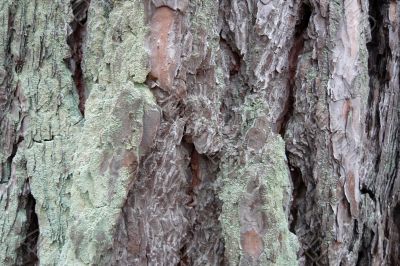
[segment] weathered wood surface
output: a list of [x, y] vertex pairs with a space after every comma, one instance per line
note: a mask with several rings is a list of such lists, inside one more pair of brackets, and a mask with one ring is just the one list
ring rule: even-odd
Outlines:
[[399, 104], [399, 2], [370, 0], [275, 0], [180, 0], [71, 0], [3, 0], [0, 4], [0, 224], [0, 265], [9, 265], [396, 265], [400, 264]]

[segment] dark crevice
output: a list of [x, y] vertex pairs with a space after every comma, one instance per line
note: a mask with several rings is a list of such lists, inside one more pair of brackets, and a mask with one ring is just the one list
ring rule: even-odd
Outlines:
[[[4, 73], [3, 81], [0, 85], [0, 121], [1, 123], [7, 114], [6, 110], [9, 109], [13, 100], [13, 91], [11, 86], [13, 78], [13, 56], [11, 50], [11, 46], [13, 38], [15, 31], [14, 26], [16, 14], [16, 10], [17, 8], [16, 4], [11, 4], [8, 10], [8, 16], [7, 35], [6, 44], [4, 48], [4, 52], [5, 56], [3, 61]], [[0, 136], [3, 134], [0, 130]]]
[[[226, 78], [226, 82], [227, 86], [231, 86], [236, 89], [226, 91], [224, 96], [222, 100], [220, 110], [223, 115], [225, 123], [227, 124], [231, 123], [228, 121], [234, 122], [237, 114], [232, 110], [234, 106], [238, 106], [242, 105], [244, 100], [248, 94], [252, 92], [252, 88], [249, 85], [247, 81], [247, 75], [242, 75], [242, 69], [245, 69], [245, 62], [243, 56], [241, 52], [234, 41], [233, 32], [227, 31], [226, 33], [223, 29], [220, 33], [220, 39], [219, 46], [221, 50], [222, 60], [221, 64], [226, 65], [226, 71], [230, 74]], [[228, 26], [225, 27], [229, 28]]]
[[[288, 56], [289, 74], [287, 88], [288, 91], [287, 98], [282, 114], [276, 123], [276, 131], [284, 138], [285, 136], [287, 125], [293, 115], [295, 102], [295, 84], [299, 57], [303, 51], [304, 47], [306, 31], [308, 27], [312, 12], [311, 6], [303, 2], [299, 8], [298, 20], [295, 27], [293, 44]], [[288, 151], [286, 151], [293, 187], [292, 198], [290, 209], [290, 231], [296, 234], [296, 227], [300, 213], [302, 202], [304, 202], [307, 189], [302, 176], [301, 169], [290, 163], [290, 155]]]
[[72, 75], [79, 99], [79, 103], [78, 107], [83, 117], [84, 116], [85, 108], [85, 102], [87, 97], [87, 93], [85, 84], [85, 80], [82, 68], [83, 56], [83, 44], [86, 36], [87, 26], [87, 14], [90, 2], [90, 0], [72, 0], [71, 3], [72, 11], [73, 9], [74, 20], [69, 24], [73, 32], [67, 37], [67, 43], [70, 48], [71, 53], [71, 57], [66, 59], [67, 64], [73, 75]]
[[55, 136], [53, 135], [51, 135], [50, 138], [46, 139], [46, 138], [39, 140], [32, 139], [33, 142], [37, 143], [41, 143], [54, 141]]
[[180, 250], [180, 261], [178, 265], [181, 266], [187, 266], [191, 265], [190, 262], [190, 260], [187, 253], [187, 245], [184, 245]]
[[[12, 104], [15, 97], [16, 88], [12, 86], [13, 80], [13, 55], [11, 51], [12, 42], [14, 38], [15, 29], [14, 28], [17, 6], [16, 2], [9, 6], [8, 10], [7, 35], [5, 39], [3, 64], [0, 68], [0, 139], [5, 141], [0, 142], [0, 150], [2, 150], [8, 158], [1, 162], [1, 171], [0, 184], [7, 183], [11, 176], [11, 163], [15, 155], [9, 148], [16, 141], [15, 128], [9, 127], [8, 122], [7, 115], [12, 108]], [[6, 204], [7, 209], [8, 204]]]
[[[321, 249], [321, 239], [317, 233], [319, 225], [315, 224], [310, 228], [304, 223], [306, 207], [307, 184], [304, 182], [302, 170], [299, 166], [294, 164], [291, 159], [291, 154], [286, 147], [286, 155], [288, 159], [288, 165], [293, 186], [292, 199], [290, 206], [289, 229], [292, 233], [297, 234], [301, 243], [303, 255], [305, 259], [305, 265], [314, 265], [313, 257], [320, 257], [323, 251]], [[297, 70], [300, 57], [304, 52], [307, 35], [307, 31], [313, 10], [308, 1], [303, 1], [299, 6], [296, 25], [294, 30], [292, 46], [289, 51], [288, 58], [288, 72], [286, 99], [281, 115], [276, 121], [275, 130], [284, 138], [286, 142], [291, 141], [285, 137], [288, 126], [295, 113], [296, 93], [296, 86]]]
[[390, 265], [399, 265], [400, 261], [400, 247], [399, 243], [400, 237], [400, 202], [397, 202], [391, 212], [391, 215], [388, 216], [391, 217], [391, 224], [389, 228], [390, 232], [391, 235], [389, 237], [391, 241], [390, 246]]
[[348, 250], [351, 252], [353, 252], [354, 246], [356, 242], [359, 238], [359, 233], [358, 220], [356, 219], [352, 220], [354, 221], [353, 230], [353, 234], [352, 241], [350, 243]]
[[18, 30], [20, 31], [20, 37], [21, 39], [19, 43], [19, 51], [14, 61], [15, 65], [14, 69], [16, 73], [21, 73], [26, 60], [27, 49], [28, 43], [29, 33], [29, 29], [30, 25], [27, 25], [26, 16], [27, 16], [26, 12], [26, 6], [25, 6], [21, 8], [21, 18], [24, 18], [25, 22], [22, 24], [22, 29]]
[[[35, 210], [36, 200], [30, 192], [28, 194], [21, 197], [20, 202], [21, 206], [20, 207], [26, 209], [26, 236], [24, 241], [21, 245], [17, 251], [18, 257], [18, 265], [38, 265], [39, 261], [37, 253], [37, 247], [39, 236], [39, 227], [38, 218]], [[27, 183], [27, 184], [29, 188], [29, 183]]]
[[[213, 184], [216, 180], [218, 168], [217, 158], [211, 159], [197, 151], [192, 141], [190, 136], [185, 136], [182, 142], [182, 146], [186, 148], [190, 154], [188, 184], [186, 192], [188, 194], [187, 211], [192, 214], [187, 217], [191, 217], [188, 230], [180, 251], [181, 260], [178, 265], [193, 265], [197, 259], [205, 255], [217, 254], [219, 261], [213, 261], [217, 265], [222, 265], [224, 252], [221, 226], [218, 218], [222, 210], [222, 204], [218, 198]], [[217, 250], [212, 249], [217, 246]]]
[[[366, 134], [369, 140], [368, 145], [375, 155], [374, 160], [374, 169], [366, 179], [371, 183], [363, 186], [372, 187], [376, 184], [380, 184], [382, 178], [385, 182], [382, 188], [375, 193], [378, 201], [386, 202], [390, 206], [395, 206], [386, 210], [381, 204], [381, 212], [385, 213], [385, 218], [382, 224], [384, 235], [386, 239], [382, 242], [382, 246], [389, 265], [399, 265], [400, 259], [400, 246], [398, 245], [400, 238], [400, 205], [392, 201], [398, 197], [395, 184], [398, 171], [399, 151], [399, 133], [398, 114], [397, 110], [399, 101], [398, 84], [391, 85], [392, 76], [399, 73], [391, 73], [392, 64], [396, 64], [395, 59], [392, 54], [390, 43], [390, 7], [391, 1], [387, 0], [369, 0], [369, 17], [371, 33], [371, 39], [367, 44], [368, 56], [369, 93], [366, 120]], [[360, 249], [358, 265], [365, 265], [371, 261], [370, 256], [368, 261], [362, 258], [374, 253], [378, 248], [376, 244], [374, 248], [369, 245]], [[361, 193], [367, 194], [375, 201], [374, 192], [367, 189], [361, 189]], [[385, 97], [391, 97], [393, 104], [386, 105]], [[392, 145], [390, 147], [386, 146], [388, 139]], [[387, 158], [391, 158], [391, 162], [387, 163]], [[389, 115], [391, 112], [396, 115], [393, 116]]]
[[308, 2], [304, 1], [300, 4], [298, 19], [296, 24], [295, 29], [294, 37], [297, 38], [301, 38], [301, 37], [306, 30], [307, 30], [312, 13], [312, 8]]
[[296, 233], [296, 228], [295, 228], [298, 220], [298, 216], [300, 215], [299, 211], [301, 203], [304, 202], [307, 189], [302, 177], [301, 171], [298, 167], [290, 166], [290, 175], [292, 180], [293, 188], [292, 197], [292, 201], [290, 211], [290, 226], [289, 228], [292, 233]]
[[367, 195], [374, 201], [376, 201], [375, 197], [375, 193], [370, 189], [366, 187], [364, 187], [360, 189], [361, 194]]
[[240, 73], [241, 66], [243, 59], [241, 55], [240, 56], [240, 51], [229, 42], [222, 35], [222, 33], [220, 33], [220, 45], [224, 50], [229, 52], [230, 59], [229, 72], [230, 77], [234, 77]]
[[299, 10], [298, 20], [295, 27], [293, 44], [289, 52], [288, 59], [288, 83], [287, 87], [288, 93], [286, 102], [284, 108], [280, 117], [276, 123], [276, 131], [280, 133], [282, 137], [284, 136], [286, 129], [288, 123], [293, 114], [295, 101], [295, 82], [297, 73], [297, 69], [299, 57], [303, 51], [304, 47], [305, 39], [305, 34], [308, 27], [312, 12], [311, 6], [303, 2], [300, 7]]
[[25, 139], [21, 136], [19, 136], [18, 140], [13, 145], [11, 154], [7, 159], [5, 163], [2, 163], [2, 170], [0, 184], [5, 183], [6, 183], [10, 180], [11, 176], [12, 163], [15, 156], [17, 152], [18, 148], [18, 145]]
[[[389, 79], [387, 70], [386, 69], [390, 55], [388, 27], [383, 27], [385, 18], [383, 13], [385, 9], [384, 6], [387, 1], [369, 0], [369, 17], [371, 32], [371, 39], [367, 44], [368, 56], [369, 54], [368, 61], [369, 87], [368, 105], [366, 119], [366, 131], [367, 135], [371, 140], [373, 139], [379, 141], [379, 137], [381, 126], [380, 110], [379, 105], [380, 104], [382, 95]], [[379, 172], [379, 162], [381, 151], [380, 144], [376, 142], [376, 146], [378, 157], [375, 164], [375, 171]]]
[[397, 203], [395, 207], [394, 207], [392, 212], [393, 222], [396, 226], [399, 233], [400, 231], [400, 203]]
[[371, 252], [369, 252], [371, 249], [372, 241], [375, 235], [373, 231], [367, 227], [364, 226], [361, 239], [362, 239], [361, 247], [359, 248], [357, 262], [356, 261], [356, 266], [372, 265], [372, 259]]

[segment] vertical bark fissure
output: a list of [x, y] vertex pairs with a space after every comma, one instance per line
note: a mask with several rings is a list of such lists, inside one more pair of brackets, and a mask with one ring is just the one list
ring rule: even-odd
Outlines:
[[358, 258], [356, 264], [357, 266], [370, 265], [371, 265], [372, 259], [371, 253], [370, 251], [373, 245], [372, 246], [372, 241], [374, 237], [375, 233], [371, 230], [366, 227], [363, 227], [363, 229], [361, 239], [361, 245], [358, 252]]
[[[213, 256], [213, 249], [212, 245], [216, 245], [216, 250], [214, 250], [217, 260], [218, 265], [222, 265], [224, 252], [222, 238], [222, 233], [219, 218], [221, 211], [221, 203], [217, 196], [214, 184], [216, 180], [219, 162], [219, 158], [216, 156], [211, 159], [205, 155], [199, 153], [191, 142], [190, 137], [186, 137], [183, 141], [182, 145], [188, 149], [190, 153], [190, 161], [189, 166], [191, 174], [188, 179], [188, 184], [187, 193], [189, 197], [187, 207], [190, 219], [187, 235], [181, 249], [181, 260], [179, 265], [200, 265], [206, 262], [201, 260], [202, 255]], [[216, 242], [209, 241], [212, 239]]]
[[[241, 50], [239, 42], [235, 35], [235, 31], [229, 27], [229, 19], [230, 15], [229, 12], [235, 4], [229, 1], [220, 1], [219, 15], [222, 20], [221, 30], [219, 35], [219, 46], [222, 55], [225, 59], [229, 73], [227, 80], [228, 85], [235, 89], [231, 90], [227, 90], [221, 104], [222, 110], [225, 117], [226, 124], [231, 124], [236, 122], [235, 112], [231, 111], [238, 106], [242, 106], [246, 97], [254, 92], [254, 88], [252, 88], [248, 81], [249, 78], [246, 73], [246, 63], [244, 51]], [[249, 3], [243, 3], [245, 7]]]
[[[186, 148], [190, 154], [189, 164], [188, 169], [191, 174], [188, 178], [188, 182], [187, 193], [189, 197], [186, 204], [188, 208], [194, 208], [196, 205], [196, 188], [201, 181], [199, 178], [199, 155], [191, 141], [183, 140], [182, 142], [182, 146], [186, 147]], [[189, 224], [187, 232], [187, 236], [180, 250], [180, 259], [179, 266], [189, 265], [194, 264], [190, 257], [190, 243], [193, 242], [194, 236], [196, 218]], [[186, 140], [190, 138], [186, 136]]]
[[295, 103], [295, 94], [296, 86], [295, 82], [297, 73], [297, 68], [299, 60], [304, 48], [305, 38], [305, 34], [308, 26], [312, 11], [310, 6], [307, 3], [303, 2], [300, 6], [299, 10], [298, 21], [295, 28], [293, 44], [289, 52], [288, 58], [289, 62], [288, 71], [288, 84], [287, 86], [288, 94], [285, 106], [281, 118], [277, 122], [278, 126], [277, 128], [282, 137], [284, 137], [286, 130], [286, 126], [293, 114], [294, 107]]
[[87, 96], [84, 73], [82, 69], [83, 57], [83, 44], [86, 36], [87, 20], [87, 14], [90, 3], [90, 0], [73, 0], [70, 2], [72, 8], [74, 20], [69, 24], [73, 32], [68, 36], [67, 40], [67, 44], [69, 45], [71, 53], [71, 57], [67, 61], [69, 68], [73, 74], [72, 75], [79, 99], [78, 107], [83, 117], [84, 116], [85, 108], [85, 103]]
[[[381, 135], [381, 130], [389, 127], [389, 125], [382, 127], [382, 120], [381, 114], [386, 90], [390, 85], [389, 83], [391, 78], [387, 68], [392, 57], [392, 52], [389, 44], [388, 13], [389, 1], [380, 2], [375, 0], [369, 1], [369, 15], [371, 18], [370, 24], [371, 28], [371, 40], [367, 45], [369, 57], [368, 66], [370, 81], [369, 85], [370, 91], [368, 102], [369, 106], [366, 121], [366, 128], [369, 139], [373, 142], [376, 150], [375, 168], [375, 172], [379, 174], [379, 168], [382, 157], [382, 143], [387, 138], [391, 137], [385, 132]], [[396, 155], [399, 151], [397, 142], [393, 141], [394, 146], [391, 153]], [[392, 172], [387, 174], [396, 176], [397, 168], [397, 164], [391, 167]], [[390, 108], [396, 108], [396, 106], [387, 106], [388, 112]], [[397, 134], [393, 137], [397, 139]], [[387, 187], [393, 187], [393, 184]]]
[[361, 194], [367, 193], [374, 202], [378, 202], [379, 206], [388, 206], [380, 210], [383, 217], [382, 224], [378, 225], [378, 230], [382, 230], [385, 240], [380, 248], [378, 243], [366, 246], [361, 255], [368, 255], [368, 261], [359, 256], [359, 262], [370, 262], [371, 253], [374, 257], [378, 247], [383, 259], [392, 265], [397, 265], [400, 260], [400, 248], [398, 244], [400, 237], [400, 224], [399, 192], [397, 191], [398, 183], [399, 140], [399, 103], [398, 84], [395, 77], [400, 73], [392, 73], [398, 68], [393, 66], [397, 63], [396, 55], [398, 51], [397, 47], [393, 46], [394, 34], [399, 34], [392, 31], [394, 24], [390, 15], [396, 8], [396, 4], [390, 1], [368, 0], [371, 34], [371, 40], [367, 43], [368, 55], [369, 92], [366, 124], [367, 142], [374, 151], [372, 159], [374, 168], [368, 175], [367, 183], [362, 184]]
[[293, 188], [292, 197], [292, 201], [290, 207], [290, 216], [289, 220], [290, 224], [290, 231], [295, 234], [296, 232], [295, 228], [298, 221], [299, 211], [299, 207], [305, 199], [307, 187], [303, 180], [302, 173], [301, 175], [301, 170], [297, 167], [293, 165], [291, 165], [289, 159], [288, 160], [290, 175], [292, 180]]
[[[11, 46], [15, 29], [14, 28], [14, 22], [17, 8], [16, 4], [12, 4], [8, 9], [7, 33], [6, 40], [6, 44], [4, 48], [4, 52], [5, 56], [3, 64], [3, 68], [0, 67], [0, 122], [0, 147], [5, 154], [7, 159], [1, 162], [1, 171], [0, 184], [7, 183], [11, 175], [11, 164], [16, 152], [18, 146], [16, 138], [15, 128], [7, 128], [9, 122], [6, 116], [11, 108], [12, 103], [15, 96], [15, 92], [16, 88], [13, 88], [13, 56], [11, 52]], [[7, 130], [12, 130], [11, 135]], [[6, 135], [10, 134], [10, 136]]]
[[7, 159], [5, 163], [3, 163], [2, 168], [0, 183], [0, 184], [5, 183], [6, 183], [10, 180], [11, 176], [12, 163], [15, 156], [17, 152], [18, 148], [18, 145], [25, 139], [21, 136], [19, 136], [18, 140], [13, 145], [11, 154]]
[[23, 18], [23, 22], [20, 28], [19, 28], [21, 39], [19, 43], [19, 50], [18, 55], [15, 59], [14, 61], [15, 65], [14, 69], [17, 74], [21, 73], [25, 63], [27, 52], [27, 48], [29, 36], [29, 27], [26, 20], [27, 18], [27, 4], [25, 3], [21, 5], [21, 17]]
[[240, 51], [227, 40], [220, 33], [220, 47], [226, 51], [230, 51], [229, 52], [231, 56], [231, 60], [230, 63], [231, 63], [229, 71], [229, 77], [233, 77], [239, 74], [240, 72], [241, 66], [242, 56], [240, 56]]
[[[367, 46], [369, 56], [368, 58], [369, 86], [370, 88], [368, 102], [368, 108], [366, 120], [366, 130], [369, 138], [378, 142], [379, 142], [379, 137], [381, 126], [379, 106], [384, 89], [388, 82], [387, 78], [386, 67], [388, 59], [387, 53], [391, 51], [388, 47], [388, 31], [382, 27], [384, 22], [384, 16], [382, 12], [381, 2], [374, 0], [369, 0], [369, 12], [371, 32], [371, 39]], [[379, 163], [381, 151], [381, 146], [376, 142], [377, 154], [377, 158], [375, 166], [376, 167], [375, 171], [378, 172]], [[378, 96], [375, 98], [375, 93]]]
[[[312, 12], [311, 8], [308, 3], [303, 2], [300, 6], [299, 11], [298, 20], [295, 27], [293, 44], [289, 52], [288, 59], [289, 60], [287, 89], [288, 91], [288, 95], [281, 119], [277, 123], [279, 132], [283, 138], [287, 141], [285, 137], [286, 127], [293, 115], [295, 104], [297, 68], [299, 62], [299, 58], [303, 52], [304, 49], [306, 33]], [[291, 163], [290, 160], [289, 152], [286, 148], [286, 154], [291, 178], [293, 186], [292, 196], [292, 200], [290, 208], [290, 229], [292, 233], [295, 233], [295, 227], [298, 220], [299, 210], [299, 206], [304, 201], [307, 188], [302, 176], [301, 169]]]
[[37, 246], [40, 232], [39, 229], [38, 217], [35, 211], [36, 201], [30, 191], [29, 184], [27, 181], [25, 189], [27, 190], [27, 194], [22, 196], [21, 202], [24, 206], [20, 207], [26, 210], [26, 218], [27, 220], [25, 225], [26, 231], [26, 235], [24, 241], [21, 245], [18, 251], [18, 261], [20, 265], [37, 265], [39, 262], [37, 251]]
[[[220, 35], [220, 43], [219, 45], [221, 50], [226, 55], [228, 63], [230, 63], [229, 68], [229, 81], [233, 84], [239, 83], [243, 87], [248, 86], [244, 83], [244, 79], [241, 73], [243, 59], [239, 51], [234, 42], [230, 41], [228, 37], [227, 33], [221, 32]], [[220, 110], [224, 117], [225, 123], [232, 123], [231, 119], [235, 121], [236, 117], [234, 110], [232, 111], [234, 107], [242, 103], [234, 103], [239, 100], [239, 101], [244, 99], [245, 94], [247, 90], [240, 90], [240, 87], [238, 86], [239, 89], [235, 90], [226, 90], [226, 97], [223, 98], [221, 104], [221, 110]], [[241, 95], [238, 98], [236, 94]]]
[[[13, 93], [11, 85], [12, 85], [13, 73], [13, 56], [11, 52], [11, 45], [15, 29], [14, 28], [14, 23], [16, 12], [16, 7], [15, 3], [9, 7], [8, 12], [8, 22], [7, 29], [6, 44], [4, 48], [4, 54], [6, 55], [3, 62], [4, 72], [0, 74], [3, 82], [2, 83], [0, 88], [2, 88], [2, 92], [0, 92], [0, 122], [2, 122], [7, 113], [6, 111], [10, 106], [12, 102], [12, 97]], [[1, 76], [3, 74], [4, 77]]]

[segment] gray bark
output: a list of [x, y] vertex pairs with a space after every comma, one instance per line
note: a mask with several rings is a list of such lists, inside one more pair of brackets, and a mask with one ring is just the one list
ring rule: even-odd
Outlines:
[[0, 5], [0, 238], [0, 265], [396, 265], [400, 264], [399, 91], [399, 2], [368, 0], [287, 0], [272, 1], [264, 0], [180, 0], [91, 0], [4, 0]]

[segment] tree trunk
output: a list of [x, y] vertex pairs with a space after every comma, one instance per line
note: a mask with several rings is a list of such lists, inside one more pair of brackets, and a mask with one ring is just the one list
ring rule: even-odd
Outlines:
[[0, 195], [0, 265], [366, 265], [400, 265], [400, 236], [399, 109], [400, 1], [391, 0], [275, 0], [179, 0], [70, 0], [3, 0], [0, 4]]

